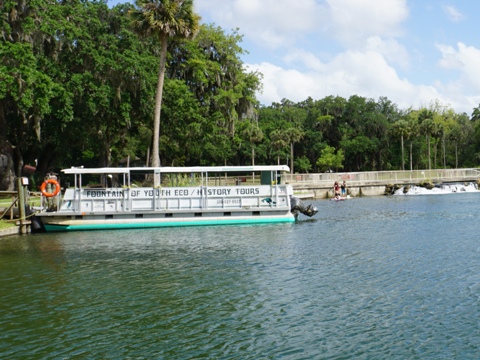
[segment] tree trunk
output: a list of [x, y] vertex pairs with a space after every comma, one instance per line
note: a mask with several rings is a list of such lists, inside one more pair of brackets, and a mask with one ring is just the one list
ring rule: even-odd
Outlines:
[[294, 144], [293, 141], [290, 145], [290, 169], [292, 175], [294, 172]]
[[[163, 33], [160, 38], [161, 44], [160, 62], [158, 80], [155, 99], [154, 129], [153, 134], [152, 157], [152, 167], [159, 167], [160, 165], [159, 147], [160, 127], [160, 120], [163, 90], [165, 72], [167, 51], [167, 34]], [[160, 176], [154, 176], [154, 186], [156, 187], [160, 185]]]
[[48, 142], [44, 147], [41, 153], [38, 157], [37, 160], [35, 175], [37, 180], [43, 180], [48, 171], [52, 169], [55, 163], [57, 153], [55, 144]]
[[6, 136], [6, 131], [7, 127], [6, 122], [6, 117], [4, 109], [3, 103], [4, 102], [0, 101], [0, 129], [3, 129], [0, 132], [0, 190], [9, 191], [13, 191], [14, 187], [14, 177], [15, 179], [13, 168], [13, 150], [11, 144], [7, 141]]
[[13, 168], [14, 164], [12, 154], [12, 148], [10, 144], [5, 140], [0, 137], [0, 190], [7, 191], [13, 191], [14, 187], [14, 180], [15, 178]]
[[411, 140], [410, 145], [410, 171], [413, 171], [413, 143]]
[[457, 170], [458, 166], [458, 142], [455, 142], [455, 167]]
[[13, 150], [14, 150], [14, 153], [16, 161], [17, 165], [16, 163], [15, 175], [18, 177], [22, 176], [23, 166], [24, 168], [24, 162], [22, 154], [20, 150], [20, 146], [16, 146]]
[[444, 169], [446, 169], [446, 155], [445, 142], [445, 138], [443, 135], [442, 139], [443, 151], [443, 155]]
[[[252, 166], [255, 166], [255, 149], [253, 145], [252, 145], [251, 149], [252, 153], [252, 157], [251, 162], [252, 160]], [[252, 176], [253, 183], [255, 180], [255, 174], [253, 171]]]
[[401, 148], [402, 164], [402, 171], [404, 171], [405, 170], [404, 165], [404, 139], [402, 134], [401, 137]]
[[429, 170], [431, 170], [431, 159], [430, 142], [430, 137], [431, 136], [427, 135], [427, 140], [428, 150], [427, 148], [428, 154], [428, 160]]

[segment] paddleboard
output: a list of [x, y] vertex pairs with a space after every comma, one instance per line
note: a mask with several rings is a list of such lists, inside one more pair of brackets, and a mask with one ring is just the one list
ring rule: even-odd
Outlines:
[[334, 197], [329, 200], [333, 201], [343, 201], [347, 199], [350, 199], [350, 195], [347, 195], [347, 197]]

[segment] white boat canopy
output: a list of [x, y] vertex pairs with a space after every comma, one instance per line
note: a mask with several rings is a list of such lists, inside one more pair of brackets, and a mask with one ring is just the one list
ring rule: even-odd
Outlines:
[[139, 173], [221, 173], [225, 172], [229, 173], [236, 172], [255, 172], [270, 171], [289, 172], [290, 170], [287, 165], [265, 165], [263, 166], [205, 166], [183, 167], [115, 167], [93, 168], [74, 167], [62, 170], [63, 173], [68, 174], [128, 174], [134, 172]]

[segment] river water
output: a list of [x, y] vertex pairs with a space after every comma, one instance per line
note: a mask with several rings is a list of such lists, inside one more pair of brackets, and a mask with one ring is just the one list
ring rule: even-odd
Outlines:
[[0, 359], [373, 359], [477, 359], [480, 353], [480, 224], [478, 215], [480, 196], [478, 192], [443, 195], [356, 198], [341, 202], [313, 201], [320, 209], [315, 219], [303, 218], [295, 224], [232, 226], [44, 234], [0, 238]]

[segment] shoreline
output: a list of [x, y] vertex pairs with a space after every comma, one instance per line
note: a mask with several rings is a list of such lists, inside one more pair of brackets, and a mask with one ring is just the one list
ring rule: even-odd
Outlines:
[[19, 226], [15, 226], [10, 228], [0, 230], [0, 238], [12, 235], [19, 235], [20, 233], [20, 228]]

